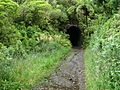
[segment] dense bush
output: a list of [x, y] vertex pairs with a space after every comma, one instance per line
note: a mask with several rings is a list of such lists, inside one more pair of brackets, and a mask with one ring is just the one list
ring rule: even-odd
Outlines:
[[85, 52], [85, 60], [87, 84], [87, 89], [90, 90], [119, 90], [120, 82], [119, 84], [120, 78], [120, 72], [119, 74], [120, 67], [119, 63], [120, 57], [119, 58], [120, 52], [120, 45], [119, 38], [120, 40], [119, 19], [120, 18], [119, 14], [115, 14], [117, 11], [119, 7], [119, 3], [118, 0], [92, 0], [90, 1], [86, 0], [86, 4], [91, 6], [93, 10], [93, 12], [92, 16], [88, 17], [88, 26], [86, 30], [84, 32], [85, 38], [84, 42], [86, 46], [88, 46]]
[[120, 4], [118, 0], [92, 0], [93, 7], [95, 8], [95, 12], [100, 13], [105, 13], [106, 15], [110, 15], [115, 13], [118, 9], [119, 4]]
[[[9, 20], [12, 20], [16, 17], [16, 13], [19, 6], [19, 5], [11, 0], [0, 0], [0, 24], [1, 24], [3, 19], [6, 18]], [[11, 22], [12, 21], [10, 21], [10, 22]]]
[[117, 14], [112, 18], [108, 20], [108, 21], [104, 23], [104, 25], [98, 27], [98, 28], [95, 32], [95, 33], [92, 37], [89, 48], [86, 51], [86, 72], [88, 83], [88, 87], [86, 87], [90, 90], [101, 90], [105, 89], [112, 90], [119, 90], [120, 86], [120, 67], [119, 61], [120, 59], [120, 29], [119, 31], [120, 23], [120, 15]]
[[12, 0], [15, 2], [19, 4], [22, 4], [26, 1], [28, 0]]
[[[6, 0], [0, 0], [0, 90], [10, 90], [27, 89], [34, 85], [35, 84], [40, 80], [49, 75], [53, 70], [61, 59], [67, 54], [71, 47], [70, 42], [68, 39], [68, 36], [63, 33], [64, 32], [59, 32], [60, 28], [59, 24], [60, 25], [62, 26], [62, 24], [68, 20], [67, 15], [67, 14], [62, 12], [60, 8], [55, 8], [50, 4], [44, 0], [40, 1], [36, 0]], [[63, 28], [61, 28], [61, 31], [62, 31]]]
[[0, 3], [0, 42], [4, 44], [6, 46], [12, 45], [16, 43], [17, 39], [18, 41], [20, 37], [20, 34], [17, 30], [14, 25], [12, 25], [14, 20], [16, 17], [16, 13], [19, 6], [14, 2], [10, 0], [1, 0]]
[[120, 16], [118, 14], [111, 18], [119, 9], [119, 0], [0, 0], [0, 90], [12, 90], [23, 89], [28, 88], [34, 85], [40, 79], [48, 75], [50, 70], [51, 72], [53, 67], [54, 69], [58, 62], [70, 49], [71, 45], [67, 35], [63, 33], [65, 30], [67, 24], [71, 24], [78, 25], [81, 30], [81, 34], [84, 38], [84, 45], [89, 46], [86, 51], [86, 66], [88, 90], [101, 90], [105, 89], [112, 90], [119, 90], [120, 82], [119, 84], [120, 68], [119, 64], [120, 56], [119, 58], [120, 52], [120, 40], [119, 42], [120, 36], [119, 29], [120, 19], [119, 21]]
[[18, 23], [23, 22], [27, 25], [26, 26], [32, 25], [30, 26], [34, 25], [38, 25], [40, 28], [44, 28], [43, 29], [49, 25], [48, 21], [49, 19], [49, 14], [52, 9], [52, 6], [46, 2], [44, 1], [39, 1], [35, 0], [37, 1], [32, 1], [26, 2], [20, 6], [20, 8], [18, 10], [18, 16], [16, 22], [20, 22]]
[[[17, 29], [19, 32], [21, 36], [21, 38], [15, 41], [15, 37], [13, 42], [16, 42], [13, 44], [9, 45], [7, 41], [5, 45], [5, 42], [4, 42], [0, 44], [0, 89], [10, 90], [25, 89], [25, 88], [28, 89], [41, 79], [45, 77], [55, 68], [61, 58], [64, 57], [65, 53], [66, 55], [70, 49], [71, 46], [69, 40], [68, 42], [67, 36], [63, 33], [62, 33], [55, 31], [54, 32], [50, 31], [44, 31], [40, 30], [38, 26], [30, 26], [28, 27], [16, 25]], [[31, 77], [35, 77], [32, 80], [31, 82]], [[32, 69], [34, 72], [33, 74], [31, 71]], [[10, 36], [8, 39], [12, 39]], [[34, 65], [34, 67], [33, 67], [29, 65]], [[34, 73], [36, 73], [36, 75], [34, 76]], [[45, 60], [45, 62], [42, 61]], [[35, 63], [38, 62], [38, 64]], [[12, 32], [11, 34], [13, 35]], [[55, 55], [56, 57], [53, 56]], [[40, 66], [43, 65], [42, 67]], [[8, 45], [6, 45], [7, 43]], [[27, 74], [27, 78], [26, 76]], [[28, 76], [29, 74], [29, 78]], [[50, 63], [52, 64], [49, 64]]]

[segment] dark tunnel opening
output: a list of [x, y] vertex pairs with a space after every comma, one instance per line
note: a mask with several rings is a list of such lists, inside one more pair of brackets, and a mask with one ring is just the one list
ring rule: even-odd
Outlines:
[[70, 40], [73, 47], [81, 47], [81, 35], [82, 37], [81, 32], [79, 28], [80, 27], [74, 26], [70, 26], [67, 30], [67, 34], [69, 34], [69, 40]]

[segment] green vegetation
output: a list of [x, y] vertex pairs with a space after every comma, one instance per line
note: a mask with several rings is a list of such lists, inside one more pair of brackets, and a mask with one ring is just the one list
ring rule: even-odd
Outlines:
[[120, 86], [120, 71], [119, 73], [120, 67], [119, 61], [120, 59], [120, 39], [119, 24], [120, 16], [119, 14], [115, 14], [113, 18], [111, 18], [104, 23], [99, 29], [95, 31], [95, 33], [92, 37], [90, 43], [90, 44], [86, 51], [86, 64], [87, 72], [86, 74], [88, 78], [89, 90], [93, 90], [93, 88], [99, 90], [103, 89], [106, 90], [106, 89], [111, 90], [119, 90]]
[[83, 44], [85, 49], [85, 59], [87, 90], [119, 90], [120, 88], [120, 46], [120, 5], [119, 0], [0, 0], [0, 90], [24, 90], [29, 89], [34, 86], [40, 81], [50, 75], [55, 68], [57, 67], [60, 62], [69, 52], [71, 48], [70, 40], [69, 42], [68, 38], [69, 36], [65, 34], [67, 25], [72, 24], [77, 25], [80, 29], [84, 40]]
[[26, 89], [28, 89], [34, 85], [35, 85], [41, 80], [45, 78], [50, 75], [50, 72], [51, 74], [60, 62], [61, 58], [62, 60], [64, 56], [65, 58], [65, 54], [67, 54], [69, 50], [67, 47], [67, 49], [64, 47], [60, 46], [58, 50], [57, 48], [51, 51], [41, 52], [43, 53], [37, 54], [31, 54], [26, 57], [26, 59], [21, 58], [19, 59], [15, 59], [9, 60], [2, 62], [1, 63], [0, 68], [1, 66], [1, 71], [2, 73], [0, 75], [2, 79], [1, 84], [1, 85], [0, 89], [9, 90]]
[[[29, 89], [35, 85], [40, 81], [50, 75], [55, 68], [57, 67], [60, 62], [69, 52], [71, 48], [70, 42], [68, 39], [68, 35], [64, 34], [63, 32], [59, 32], [59, 25], [67, 20], [67, 15], [62, 12], [61, 9], [57, 9], [47, 2], [43, 0], [44, 1], [27, 1], [19, 2], [17, 3], [11, 0], [0, 0], [0, 90], [24, 90]], [[57, 21], [54, 24], [53, 20]], [[60, 15], [55, 15], [58, 13]], [[55, 11], [57, 10], [58, 12]]]
[[[119, 90], [120, 88], [120, 32], [119, 28], [120, 26], [120, 22], [119, 7], [118, 8], [119, 4], [117, 1], [118, 0], [107, 0], [109, 1], [103, 0], [98, 0], [96, 4], [97, 6], [101, 6], [100, 7], [101, 12], [97, 12], [95, 11], [97, 15], [97, 18], [93, 20], [92, 19], [88, 28], [87, 27], [88, 33], [92, 32], [93, 33], [89, 35], [91, 36], [87, 38], [89, 42], [89, 44], [85, 52], [85, 63], [86, 71], [87, 85], [87, 89], [90, 90]], [[103, 12], [102, 10], [103, 8]], [[105, 1], [107, 2], [104, 2]], [[95, 9], [96, 11], [96, 8]]]

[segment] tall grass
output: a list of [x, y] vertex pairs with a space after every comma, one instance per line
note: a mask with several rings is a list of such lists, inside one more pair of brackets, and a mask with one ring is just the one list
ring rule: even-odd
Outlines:
[[120, 90], [120, 29], [119, 31], [120, 23], [120, 15], [116, 14], [113, 18], [110, 19], [106, 22], [97, 30], [96, 31], [92, 37], [90, 41], [90, 44], [88, 48], [86, 49], [85, 54], [85, 62], [86, 68], [87, 86], [88, 90]]
[[1, 72], [1, 74], [3, 73], [2, 79], [0, 83], [1, 83], [0, 90], [16, 90], [20, 89], [25, 90], [29, 89], [33, 86], [35, 85], [40, 81], [51, 74], [55, 69], [63, 58], [64, 57], [66, 56], [70, 49], [71, 48], [60, 47], [62, 48], [57, 48], [56, 50], [48, 51], [41, 53], [28, 55], [26, 59], [22, 59], [22, 58], [18, 60], [18, 59], [11, 60], [10, 63], [10, 65], [8, 65], [6, 64], [9, 64], [8, 62], [4, 65], [6, 65], [7, 65], [6, 67], [4, 66], [6, 71], [6, 74], [5, 72]]

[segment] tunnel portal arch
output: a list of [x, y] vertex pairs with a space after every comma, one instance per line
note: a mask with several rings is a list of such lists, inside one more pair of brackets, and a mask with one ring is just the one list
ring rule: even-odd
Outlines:
[[81, 32], [79, 27], [75, 25], [72, 25], [67, 28], [67, 32], [65, 33], [69, 34], [69, 40], [70, 40], [73, 47], [81, 47], [81, 35], [82, 37]]

